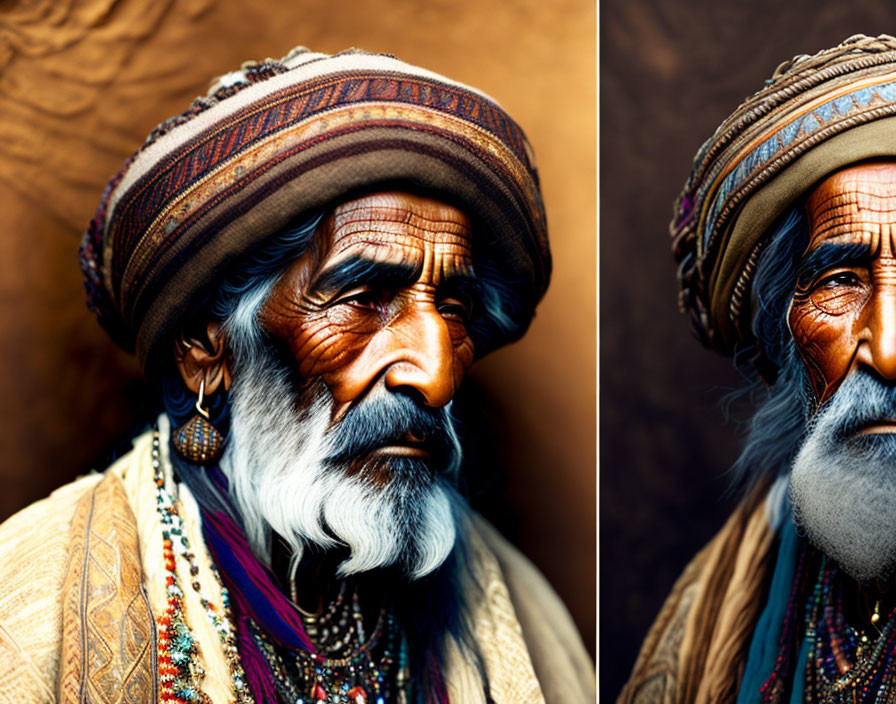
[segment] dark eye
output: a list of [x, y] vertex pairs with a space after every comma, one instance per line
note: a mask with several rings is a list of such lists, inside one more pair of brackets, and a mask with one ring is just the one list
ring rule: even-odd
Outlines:
[[439, 302], [438, 307], [439, 313], [445, 318], [458, 320], [462, 322], [466, 322], [470, 319], [472, 311], [472, 303], [456, 297], [444, 298]]
[[384, 302], [386, 298], [386, 293], [380, 290], [363, 288], [349, 291], [334, 300], [331, 305], [349, 305], [357, 308], [373, 310], [379, 308]]
[[850, 271], [840, 271], [824, 277], [818, 281], [814, 287], [815, 289], [854, 286], [861, 283], [859, 277], [854, 273]]

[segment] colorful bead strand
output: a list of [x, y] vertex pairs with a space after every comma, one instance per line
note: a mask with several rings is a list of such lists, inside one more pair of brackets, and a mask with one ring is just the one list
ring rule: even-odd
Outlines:
[[[239, 657], [231, 616], [227, 589], [221, 586], [222, 608], [217, 607], [201, 595], [200, 572], [172, 497], [165, 487], [165, 475], [162, 465], [159, 435], [157, 430], [153, 435], [152, 460], [156, 490], [156, 499], [162, 527], [162, 546], [167, 602], [165, 612], [157, 618], [158, 638], [159, 700], [176, 704], [210, 704], [210, 698], [198, 687], [205, 673], [199, 662], [197, 644], [183, 616], [184, 594], [179, 585], [176, 568], [178, 557], [188, 563], [192, 589], [198, 594], [206, 615], [218, 635], [231, 676], [232, 690], [235, 704], [254, 704]], [[220, 585], [220, 579], [212, 565], [212, 576]]]

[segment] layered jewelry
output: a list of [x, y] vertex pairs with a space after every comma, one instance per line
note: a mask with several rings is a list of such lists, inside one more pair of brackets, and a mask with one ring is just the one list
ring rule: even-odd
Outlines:
[[[200, 595], [200, 602], [220, 641], [230, 675], [233, 700], [237, 704], [254, 704], [239, 657], [236, 634], [233, 628], [227, 589], [221, 584], [222, 605], [217, 606], [201, 595], [200, 570], [193, 553], [174, 499], [166, 488], [160, 448], [159, 431], [154, 429], [152, 444], [152, 463], [156, 492], [156, 501], [162, 527], [163, 553], [167, 602], [165, 612], [156, 617], [159, 676], [159, 701], [177, 704], [210, 704], [210, 700], [200, 687], [205, 673], [200, 661], [197, 643], [184, 618], [184, 593], [177, 575], [177, 559], [187, 563], [191, 579], [190, 588]], [[212, 564], [210, 577], [220, 583], [220, 577]]]
[[[307, 634], [316, 647], [315, 653], [303, 650], [289, 651], [277, 647], [256, 627], [253, 635], [275, 678], [275, 686], [282, 701], [291, 704], [406, 704], [409, 675], [407, 644], [400, 631], [392, 608], [382, 608], [370, 636], [366, 637], [358, 589], [352, 586], [350, 593], [347, 581], [342, 581], [337, 596], [320, 615], [309, 614], [296, 606]], [[292, 583], [293, 604], [296, 604], [296, 587]]]
[[[285, 704], [406, 704], [409, 681], [408, 647], [391, 607], [381, 609], [371, 633], [367, 635], [357, 586], [343, 579], [336, 596], [320, 614], [310, 614], [296, 606], [306, 632], [315, 646], [315, 652], [277, 647], [256, 624], [250, 622], [252, 636], [268, 665], [278, 697]], [[174, 498], [166, 486], [166, 475], [161, 452], [159, 431], [154, 430], [152, 444], [152, 463], [156, 494], [156, 506], [162, 529], [162, 552], [165, 571], [166, 609], [156, 618], [159, 677], [159, 701], [175, 704], [212, 704], [200, 685], [205, 675], [197, 643], [184, 617], [184, 589], [178, 575], [178, 564], [186, 567], [190, 577], [189, 588], [195, 591], [220, 641], [230, 674], [234, 704], [255, 704], [240, 659], [227, 590], [212, 563], [209, 576], [220, 586], [222, 604], [216, 605], [202, 595], [201, 570], [193, 552]], [[294, 581], [291, 585], [292, 604], [297, 604], [297, 589]]]
[[805, 702], [831, 704], [873, 704], [896, 701], [896, 609], [888, 615], [882, 627], [878, 628], [881, 618], [878, 601], [871, 617], [871, 632], [862, 632], [849, 625], [844, 615], [843, 581], [837, 569], [829, 565], [824, 557], [807, 607], [805, 622], [805, 636], [808, 641], [806, 672]]

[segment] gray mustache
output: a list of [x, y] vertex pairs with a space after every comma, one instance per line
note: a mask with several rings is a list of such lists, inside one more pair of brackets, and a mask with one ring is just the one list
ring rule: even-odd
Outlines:
[[423, 442], [439, 467], [448, 466], [455, 452], [453, 437], [453, 419], [445, 408], [433, 410], [422, 407], [407, 395], [390, 393], [383, 396], [373, 398], [350, 410], [340, 422], [327, 433], [333, 450], [327, 459], [334, 462], [350, 462], [383, 446], [402, 442], [409, 432]]
[[886, 419], [896, 419], [896, 386], [888, 386], [867, 372], [857, 370], [848, 377], [830, 400], [817, 414], [822, 423], [829, 418], [833, 424], [832, 433], [837, 440], [845, 440], [866, 426], [874, 422]]

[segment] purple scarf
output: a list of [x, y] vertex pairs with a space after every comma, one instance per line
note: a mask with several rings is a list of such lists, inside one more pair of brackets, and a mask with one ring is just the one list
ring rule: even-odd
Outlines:
[[[202, 519], [202, 532], [207, 546], [230, 596], [230, 603], [238, 635], [238, 648], [248, 685], [257, 703], [278, 704], [273, 675], [248, 626], [250, 620], [278, 645], [294, 650], [300, 649], [314, 652], [314, 647], [304, 630], [301, 620], [290, 600], [283, 594], [273, 573], [255, 557], [242, 528], [224, 511], [210, 509], [199, 502]], [[221, 471], [216, 467], [207, 469], [209, 476], [222, 490], [222, 496], [226, 496], [226, 479]]]

